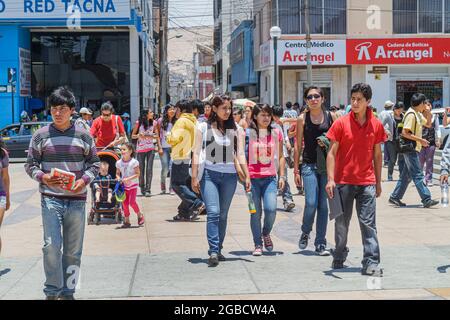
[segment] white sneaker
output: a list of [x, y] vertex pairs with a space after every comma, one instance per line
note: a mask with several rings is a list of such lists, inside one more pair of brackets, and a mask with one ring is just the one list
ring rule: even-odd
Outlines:
[[429, 181], [427, 184], [428, 187], [433, 187], [434, 185], [432, 181]]
[[263, 250], [262, 251], [262, 246], [256, 246], [255, 249], [252, 254], [254, 256], [262, 256]]

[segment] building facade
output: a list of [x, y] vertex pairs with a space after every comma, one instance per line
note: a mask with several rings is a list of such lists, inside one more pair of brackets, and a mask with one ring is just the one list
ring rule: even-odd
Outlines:
[[253, 0], [214, 0], [214, 48], [215, 54], [214, 59], [215, 81], [215, 89], [216, 93], [222, 93], [231, 92], [231, 67], [228, 46], [231, 40], [231, 35], [236, 28], [240, 25], [242, 21], [252, 19], [253, 4]]
[[[257, 75], [254, 69], [253, 42], [253, 20], [244, 20], [233, 32], [231, 36], [231, 41], [229, 45], [229, 49], [231, 70], [231, 91], [234, 92], [237, 98], [256, 98], [258, 94], [257, 91], [257, 81], [258, 83]], [[236, 93], [240, 91], [240, 95]]]
[[212, 46], [208, 46], [197, 44], [197, 50], [194, 54], [194, 78], [195, 98], [202, 100], [206, 98], [212, 93], [214, 92], [214, 75], [213, 71], [214, 55], [214, 51]]
[[[385, 100], [404, 101], [408, 107], [413, 93], [422, 92], [438, 106], [450, 106], [450, 0], [361, 0], [310, 0], [310, 25], [312, 37], [312, 47], [313, 83], [323, 88], [327, 99], [327, 105], [348, 104], [351, 85], [357, 82], [366, 82], [372, 86], [374, 93], [371, 105], [382, 110]], [[269, 34], [270, 26], [278, 25], [282, 31], [282, 38], [278, 41], [277, 56], [280, 79], [279, 83], [280, 101], [283, 105], [288, 101], [297, 101], [301, 103], [307, 77], [306, 69], [305, 13], [303, 0], [277, 0], [270, 1], [254, 0], [254, 52], [256, 69], [259, 73], [261, 102], [273, 103], [274, 48]]]
[[[137, 119], [141, 108], [152, 108], [152, 98], [154, 94], [153, 69], [153, 58], [154, 54], [151, 1], [141, 0], [80, 0], [74, 5], [64, 2], [51, 0], [45, 1], [35, 1], [9, 0], [4, 2], [0, 14], [0, 90], [0, 102], [4, 109], [0, 118], [0, 127], [18, 121], [22, 111], [26, 111], [29, 115], [41, 113], [47, 106], [47, 98], [53, 89], [62, 85], [69, 86], [75, 93], [77, 100], [77, 109], [88, 107], [98, 112], [101, 103], [108, 100], [112, 102], [117, 114], [130, 113], [133, 120]], [[15, 78], [10, 73], [15, 73]]]

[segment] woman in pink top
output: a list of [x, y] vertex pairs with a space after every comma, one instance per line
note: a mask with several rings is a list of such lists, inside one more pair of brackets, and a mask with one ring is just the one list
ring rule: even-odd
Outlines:
[[140, 167], [139, 185], [141, 190], [141, 194], [147, 197], [151, 197], [151, 184], [153, 172], [153, 165], [155, 153], [155, 146], [153, 141], [156, 130], [155, 129], [156, 121], [153, 120], [154, 114], [152, 110], [144, 110], [136, 123], [132, 133], [132, 138], [137, 140], [137, 145], [136, 149], [137, 157]]
[[[255, 248], [253, 252], [253, 256], [261, 256], [263, 251], [263, 242], [267, 251], [273, 251], [273, 244], [270, 235], [276, 217], [277, 199], [277, 169], [275, 163], [277, 159], [279, 166], [278, 170], [279, 178], [278, 189], [283, 191], [286, 178], [284, 174], [285, 160], [283, 154], [283, 137], [282, 132], [271, 127], [272, 120], [272, 108], [266, 104], [261, 106], [257, 105], [252, 110], [250, 126], [246, 131], [248, 146], [248, 165], [251, 181], [251, 190], [256, 209], [256, 213], [251, 215], [251, 227]], [[264, 205], [264, 227], [261, 226], [261, 221], [263, 210]]]

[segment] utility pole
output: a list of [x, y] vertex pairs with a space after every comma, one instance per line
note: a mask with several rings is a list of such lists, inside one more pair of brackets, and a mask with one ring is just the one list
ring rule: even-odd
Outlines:
[[311, 54], [311, 43], [310, 22], [310, 17], [309, 0], [305, 0], [305, 16], [306, 40], [307, 66], [307, 85], [310, 86], [312, 85], [312, 75]]
[[161, 8], [160, 31], [160, 92], [160, 112], [167, 103], [167, 99], [168, 73], [167, 52], [168, 42], [168, 0], [161, 0]]

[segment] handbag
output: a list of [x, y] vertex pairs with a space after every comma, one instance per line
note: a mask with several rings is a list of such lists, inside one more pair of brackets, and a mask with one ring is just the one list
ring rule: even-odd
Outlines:
[[[118, 124], [118, 117], [120, 116], [116, 115], [115, 117], [116, 133], [116, 139], [117, 141], [120, 137], [120, 132]], [[123, 138], [124, 142], [123, 140], [122, 144], [129, 143], [129, 142], [126, 132], [125, 135]]]
[[[401, 135], [399, 139], [399, 153], [405, 153], [412, 152], [416, 150], [416, 141], [415, 141], [408, 139], [405, 138]], [[411, 114], [414, 116], [415, 120], [415, 124], [414, 128], [417, 129], [417, 119], [415, 118], [415, 114]], [[414, 133], [416, 133], [416, 130], [414, 130]]]

